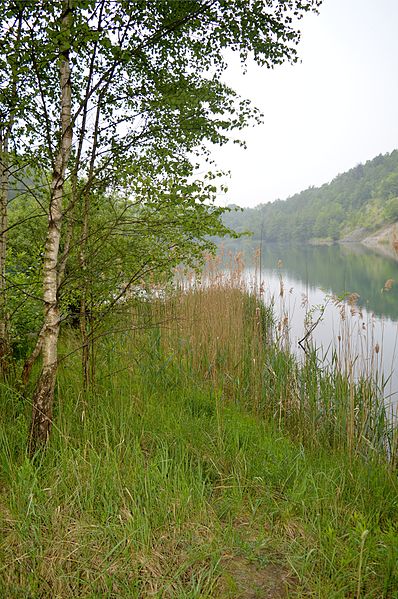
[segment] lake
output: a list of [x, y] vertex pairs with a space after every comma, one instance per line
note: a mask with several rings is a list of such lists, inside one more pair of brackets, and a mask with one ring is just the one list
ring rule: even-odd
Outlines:
[[[223, 252], [227, 260], [240, 251], [245, 266], [244, 275], [252, 287], [262, 285], [261, 293], [267, 303], [273, 300], [275, 315], [284, 332], [288, 332], [288, 344], [300, 359], [305, 356], [303, 347], [310, 337], [299, 344], [310, 328], [317, 323], [311, 335], [313, 345], [317, 348], [318, 356], [330, 362], [333, 350], [341, 363], [354, 360], [356, 373], [377, 374], [380, 384], [384, 379], [386, 400], [396, 404], [398, 395], [398, 361], [397, 357], [398, 331], [398, 261], [364, 246], [355, 244], [324, 246], [307, 246], [263, 244], [259, 257], [259, 244], [245, 239], [237, 243], [225, 243]], [[257, 249], [257, 259], [253, 258]]]

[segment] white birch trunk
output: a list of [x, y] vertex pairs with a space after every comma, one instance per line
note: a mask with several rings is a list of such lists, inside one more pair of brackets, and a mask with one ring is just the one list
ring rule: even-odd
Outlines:
[[58, 341], [60, 326], [60, 316], [58, 298], [59, 251], [63, 213], [63, 203], [65, 176], [72, 145], [71, 106], [71, 89], [69, 51], [69, 35], [72, 17], [70, 0], [64, 0], [61, 29], [62, 42], [60, 66], [61, 110], [61, 138], [52, 176], [50, 205], [47, 236], [45, 248], [43, 273], [44, 325], [42, 341], [42, 370], [37, 383], [33, 399], [33, 411], [30, 442], [30, 453], [33, 454], [38, 446], [46, 443], [50, 433], [51, 427], [58, 354]]

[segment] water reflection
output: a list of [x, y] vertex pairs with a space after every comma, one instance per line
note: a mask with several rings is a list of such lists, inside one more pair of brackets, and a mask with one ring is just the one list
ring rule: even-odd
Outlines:
[[[312, 334], [312, 339], [319, 352], [328, 361], [335, 349], [341, 361], [354, 358], [357, 370], [368, 375], [378, 371], [379, 377], [389, 381], [386, 387], [386, 396], [395, 400], [398, 389], [398, 372], [395, 366], [397, 354], [398, 328], [398, 261], [378, 254], [363, 246], [358, 245], [313, 247], [266, 244], [261, 249], [261, 280], [264, 285], [264, 297], [267, 302], [273, 300], [275, 304], [275, 313], [280, 322], [284, 320], [288, 329], [291, 348], [300, 358], [304, 353], [299, 343], [308, 328], [308, 320], [315, 322], [324, 306], [327, 306]], [[224, 255], [227, 260], [238, 252], [242, 253], [246, 268], [246, 278], [258, 284], [260, 261], [257, 250], [257, 266], [254, 265], [254, 255], [259, 246], [247, 241], [225, 245]], [[357, 307], [350, 306], [345, 302], [337, 303], [333, 298], [346, 296], [349, 292], [358, 294]], [[283, 284], [283, 292], [281, 295], [281, 280]]]
[[[302, 286], [322, 289], [338, 296], [354, 292], [359, 295], [358, 304], [363, 307], [369, 312], [381, 317], [388, 317], [392, 320], [398, 321], [398, 261], [386, 256], [380, 255], [362, 245], [352, 244], [315, 247], [316, 246], [263, 244], [261, 254], [261, 261], [264, 274], [274, 273], [279, 271], [285, 276], [293, 278], [300, 282]], [[260, 246], [248, 241], [243, 241], [225, 246], [226, 251], [236, 252], [242, 250], [247, 265], [252, 265], [254, 250]], [[384, 290], [386, 282], [393, 280], [391, 289]], [[282, 264], [281, 269], [277, 268], [278, 262]]]

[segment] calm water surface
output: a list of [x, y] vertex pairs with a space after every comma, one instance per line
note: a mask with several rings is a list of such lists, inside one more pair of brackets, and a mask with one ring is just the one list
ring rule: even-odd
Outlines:
[[[288, 329], [290, 346], [299, 357], [305, 354], [298, 343], [305, 335], [310, 323], [315, 323], [322, 316], [312, 334], [312, 343], [316, 346], [319, 356], [330, 361], [333, 348], [343, 363], [348, 352], [355, 361], [357, 372], [378, 372], [379, 380], [388, 381], [385, 387], [386, 400], [397, 403], [398, 391], [398, 261], [360, 245], [332, 246], [288, 246], [264, 244], [261, 253], [261, 277], [259, 259], [255, 268], [253, 258], [257, 245], [252, 242], [244, 241], [225, 247], [225, 252], [231, 254], [241, 251], [245, 266], [245, 275], [253, 286], [261, 279], [265, 301], [273, 301], [275, 315]], [[349, 306], [346, 299], [336, 306], [336, 298], [342, 298], [353, 293], [357, 294], [356, 308]]]

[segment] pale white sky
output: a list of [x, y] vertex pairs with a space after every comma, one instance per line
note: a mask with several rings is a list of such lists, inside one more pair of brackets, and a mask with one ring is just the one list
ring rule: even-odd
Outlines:
[[312, 185], [318, 186], [333, 179], [336, 175], [381, 153], [389, 152], [398, 147], [398, 0], [324, 0], [318, 16], [307, 14], [301, 22], [302, 40], [298, 49], [302, 64], [285, 65], [269, 70], [250, 64], [247, 75], [243, 75], [237, 61], [232, 60], [224, 80], [242, 95], [249, 98], [265, 115], [263, 125], [245, 130], [243, 137], [249, 146], [246, 151], [233, 144], [215, 150], [213, 156], [220, 167], [231, 171], [232, 177], [227, 182], [229, 189], [227, 195], [219, 198], [221, 204], [236, 203], [242, 206], [252, 206], [279, 198], [283, 199]]

